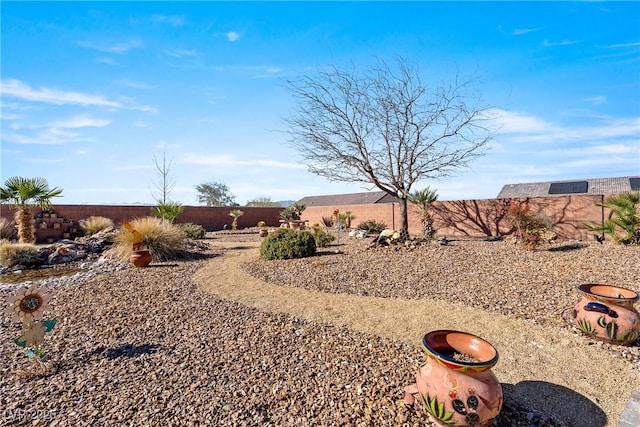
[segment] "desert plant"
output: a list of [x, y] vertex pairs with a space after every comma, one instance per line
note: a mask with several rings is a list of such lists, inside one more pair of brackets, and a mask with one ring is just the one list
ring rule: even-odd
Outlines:
[[17, 235], [16, 230], [16, 226], [14, 221], [10, 221], [5, 218], [0, 218], [0, 239], [13, 240], [15, 239]]
[[[148, 249], [155, 261], [160, 261], [171, 259], [180, 253], [184, 247], [185, 235], [179, 228], [172, 224], [155, 217], [144, 217], [129, 221], [130, 227], [141, 235], [141, 247]], [[133, 244], [134, 234], [123, 228], [119, 230], [114, 239], [113, 253], [116, 258], [125, 261], [129, 259]]]
[[54, 188], [50, 188], [46, 179], [39, 177], [33, 178], [13, 177], [5, 180], [5, 186], [0, 188], [0, 203], [7, 203], [12, 208], [16, 208], [15, 221], [18, 227], [18, 240], [22, 243], [35, 243], [35, 230], [33, 224], [33, 215], [32, 208], [38, 205], [41, 209], [45, 209], [51, 206], [51, 199], [58, 196], [62, 193], [62, 189]]
[[279, 214], [280, 219], [287, 221], [296, 220], [300, 220], [302, 212], [306, 209], [306, 206], [302, 204], [294, 204], [282, 210]]
[[169, 201], [165, 203], [160, 202], [156, 207], [152, 208], [151, 213], [154, 216], [162, 219], [166, 221], [171, 223], [183, 212], [184, 208], [179, 202]]
[[527, 202], [522, 202], [512, 201], [508, 212], [507, 217], [515, 229], [515, 234], [522, 247], [529, 250], [533, 250], [543, 243], [545, 234], [552, 228], [549, 220], [541, 215], [531, 212], [530, 207]]
[[109, 218], [104, 217], [100, 216], [91, 216], [84, 219], [79, 220], [78, 223], [81, 230], [85, 235], [92, 235], [106, 229], [110, 227], [114, 227], [114, 222]]
[[590, 231], [603, 231], [611, 236], [615, 242], [626, 244], [631, 244], [640, 245], [640, 191], [626, 192], [617, 195], [611, 196], [603, 203], [595, 204], [598, 206], [610, 209], [607, 220], [601, 225], [590, 222], [584, 224]]
[[35, 266], [41, 263], [37, 256], [38, 254], [38, 248], [35, 244], [23, 243], [13, 243], [6, 240], [0, 240], [0, 264], [4, 267], [11, 267], [17, 265], [23, 265], [27, 267]]
[[345, 211], [347, 212], [341, 213], [339, 215], [339, 219], [344, 225], [345, 228], [351, 228], [351, 223], [356, 217], [349, 211]]
[[280, 259], [291, 259], [307, 257], [314, 255], [316, 251], [316, 244], [314, 235], [310, 232], [306, 231], [297, 231], [285, 228], [280, 228], [266, 237], [261, 244], [260, 253], [261, 258], [269, 260]]
[[257, 226], [261, 228], [266, 227], [266, 222], [264, 221], [259, 221], [257, 224]]
[[371, 219], [373, 220], [368, 220], [363, 222], [358, 225], [358, 229], [367, 231], [368, 234], [378, 234], [389, 227], [382, 221], [378, 221]]
[[199, 224], [189, 223], [180, 223], [175, 225], [175, 227], [182, 231], [186, 238], [193, 239], [202, 239], [206, 236], [206, 231], [203, 226]]
[[237, 230], [238, 226], [238, 218], [244, 214], [244, 212], [238, 209], [235, 209], [231, 211], [230, 210], [229, 215], [233, 218], [232, 223], [232, 230]]
[[333, 242], [336, 238], [333, 234], [328, 233], [318, 227], [314, 227], [312, 228], [315, 240], [316, 247], [326, 247], [329, 243]]
[[411, 203], [415, 204], [420, 208], [421, 214], [422, 233], [425, 238], [432, 239], [435, 237], [436, 231], [433, 225], [433, 219], [429, 211], [431, 204], [436, 201], [438, 196], [436, 190], [432, 190], [428, 185], [426, 188], [414, 192], [409, 195], [408, 200]]

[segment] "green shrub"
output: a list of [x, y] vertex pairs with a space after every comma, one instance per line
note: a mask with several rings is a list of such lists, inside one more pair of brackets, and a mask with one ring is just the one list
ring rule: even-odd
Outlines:
[[182, 231], [186, 238], [193, 239], [202, 239], [206, 236], [206, 231], [203, 226], [199, 224], [189, 223], [180, 223], [175, 225], [178, 229]]
[[100, 216], [91, 216], [87, 218], [79, 220], [79, 224], [80, 228], [85, 235], [92, 235], [110, 227], [113, 227], [114, 225], [113, 221], [109, 218], [104, 217]]
[[382, 221], [368, 220], [363, 222], [358, 225], [358, 229], [367, 231], [370, 234], [378, 234], [389, 227]]
[[6, 219], [7, 218], [0, 218], [0, 239], [13, 240], [17, 239], [17, 229], [14, 222]]
[[261, 258], [269, 260], [278, 259], [291, 259], [307, 257], [315, 254], [316, 250], [316, 243], [314, 235], [310, 232], [306, 231], [297, 231], [285, 228], [281, 228], [270, 234], [262, 241], [260, 252]]
[[0, 264], [5, 267], [10, 267], [15, 265], [34, 266], [40, 264], [40, 262], [37, 257], [38, 252], [38, 248], [35, 244], [19, 243], [12, 243], [2, 239], [0, 242]]
[[258, 227], [266, 227], [266, 222], [261, 220], [261, 222], [260, 220], [257, 224]]
[[[159, 218], [153, 217], [144, 217], [129, 221], [131, 227], [141, 235], [143, 249], [149, 249], [154, 261], [161, 261], [171, 259], [181, 253], [184, 249], [185, 235], [179, 228], [174, 225]], [[133, 242], [133, 234], [122, 227], [116, 235], [114, 239], [113, 251], [116, 258], [125, 261], [129, 259], [131, 253]]]
[[337, 238], [332, 234], [327, 233], [319, 228], [313, 228], [314, 235], [316, 247], [321, 247], [322, 249]]

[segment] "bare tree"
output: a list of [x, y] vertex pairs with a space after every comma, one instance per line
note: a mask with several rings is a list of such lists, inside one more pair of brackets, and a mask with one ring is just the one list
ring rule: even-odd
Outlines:
[[152, 209], [152, 215], [172, 223], [174, 219], [181, 214], [184, 208], [181, 203], [170, 200], [169, 196], [175, 185], [175, 180], [172, 173], [173, 162], [166, 160], [166, 149], [163, 150], [162, 163], [154, 156], [154, 163], [158, 179], [154, 184], [156, 192], [152, 191], [152, 195], [157, 202], [158, 206]]
[[382, 60], [364, 72], [340, 70], [334, 66], [319, 70], [317, 75], [304, 75], [299, 79], [286, 82], [296, 102], [295, 111], [285, 121], [291, 144], [301, 155], [310, 172], [333, 181], [369, 183], [399, 200], [401, 219], [401, 229], [406, 233], [408, 225], [407, 202], [412, 186], [419, 180], [446, 177], [467, 166], [469, 161], [483, 154], [483, 149], [492, 138], [492, 133], [488, 126], [488, 108], [480, 105], [480, 97], [470, 92], [471, 82], [458, 83], [457, 76], [452, 83], [437, 82], [432, 85], [423, 85], [418, 68], [408, 66], [407, 60], [398, 57], [395, 70]]

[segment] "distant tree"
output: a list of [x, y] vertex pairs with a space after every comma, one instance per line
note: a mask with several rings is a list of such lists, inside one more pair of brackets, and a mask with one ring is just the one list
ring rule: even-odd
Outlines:
[[234, 195], [230, 191], [228, 187], [224, 184], [213, 181], [194, 186], [198, 193], [197, 200], [199, 203], [207, 206], [235, 206], [236, 204]]
[[50, 207], [52, 198], [60, 196], [63, 190], [56, 188], [49, 188], [49, 184], [45, 178], [38, 177], [34, 178], [13, 177], [6, 180], [4, 187], [0, 187], [0, 203], [4, 203], [9, 204], [11, 208], [17, 209], [14, 217], [18, 228], [18, 238], [20, 243], [31, 243], [35, 242], [35, 232], [33, 224], [33, 215], [32, 208], [37, 206], [43, 209]]
[[272, 201], [270, 197], [259, 197], [248, 201], [246, 205], [248, 207], [280, 207], [280, 203]]
[[310, 172], [333, 181], [369, 183], [399, 200], [401, 227], [405, 236], [408, 224], [407, 201], [414, 183], [422, 179], [447, 177], [457, 170], [466, 167], [469, 161], [483, 154], [483, 149], [492, 138], [492, 133], [487, 125], [489, 108], [480, 105], [479, 97], [469, 91], [471, 82], [435, 82], [431, 85], [422, 84], [419, 70], [409, 67], [405, 59], [398, 58], [395, 70], [381, 59], [375, 66], [363, 72], [355, 70], [345, 71], [332, 67], [319, 70], [317, 75], [304, 75], [298, 80], [287, 82], [296, 103], [294, 114], [285, 119], [291, 144], [301, 155]]
[[176, 217], [180, 215], [184, 209], [181, 203], [170, 200], [169, 196], [175, 185], [175, 180], [171, 172], [171, 169], [173, 165], [171, 161], [167, 162], [166, 155], [166, 150], [164, 149], [161, 163], [154, 156], [154, 164], [158, 177], [158, 181], [154, 183], [155, 192], [152, 191], [152, 195], [156, 201], [157, 206], [152, 209], [152, 215], [161, 218], [165, 221], [172, 223]]

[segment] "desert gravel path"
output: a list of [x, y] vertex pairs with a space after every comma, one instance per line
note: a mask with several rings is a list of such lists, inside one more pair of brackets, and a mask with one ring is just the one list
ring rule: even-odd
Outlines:
[[[543, 327], [492, 312], [436, 300], [408, 300], [325, 293], [270, 284], [255, 278], [243, 271], [242, 265], [258, 257], [259, 242], [216, 242], [213, 246], [222, 248], [222, 255], [209, 261], [207, 265], [196, 273], [194, 280], [202, 289], [225, 299], [234, 301], [265, 311], [297, 316], [312, 322], [324, 322], [348, 327], [353, 330], [391, 338], [418, 345], [424, 332], [435, 329], [453, 329], [464, 330], [481, 336], [495, 345], [499, 352], [500, 359], [494, 370], [504, 389], [505, 393], [533, 410], [550, 416], [568, 425], [583, 426], [614, 426], [618, 424], [627, 399], [634, 390], [640, 389], [640, 373], [637, 366], [615, 357], [592, 342], [567, 330]], [[398, 366], [393, 369], [411, 369], [411, 366]]]

